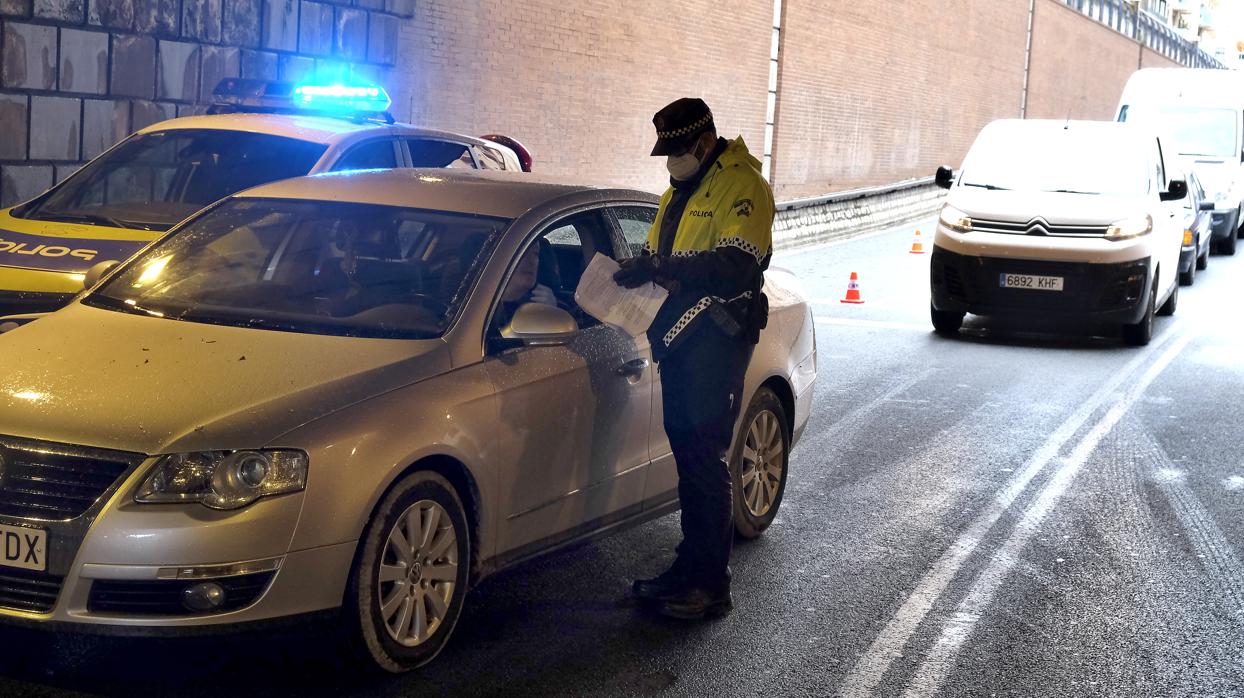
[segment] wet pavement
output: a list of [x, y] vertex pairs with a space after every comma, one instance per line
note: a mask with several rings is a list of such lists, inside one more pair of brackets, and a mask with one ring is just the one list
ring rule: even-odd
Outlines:
[[[820, 374], [811, 425], [792, 456], [790, 480], [779, 519], [761, 539], [737, 545], [733, 562], [736, 611], [724, 620], [689, 625], [652, 617], [626, 597], [630, 579], [661, 572], [679, 538], [676, 514], [600, 542], [509, 569], [474, 589], [452, 641], [432, 666], [403, 677], [361, 676], [343, 662], [327, 626], [225, 638], [170, 641], [77, 637], [8, 629], [0, 631], [0, 696], [131, 695], [796, 696], [803, 695], [1244, 696], [1244, 515], [1244, 471], [1239, 396], [1244, 394], [1244, 333], [1238, 305], [1244, 294], [1244, 258], [1216, 257], [1181, 295], [1175, 317], [1159, 319], [1151, 346], [1124, 347], [1112, 328], [1056, 325], [1025, 327], [970, 318], [957, 338], [934, 336], [927, 319], [927, 255], [908, 255], [913, 227], [824, 248], [781, 255], [774, 263], [799, 273], [818, 319]], [[851, 271], [859, 272], [864, 305], [839, 304]]]

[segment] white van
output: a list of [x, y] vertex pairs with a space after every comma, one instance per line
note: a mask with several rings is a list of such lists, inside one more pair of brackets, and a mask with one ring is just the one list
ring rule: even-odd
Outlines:
[[1234, 255], [1241, 226], [1244, 206], [1244, 78], [1235, 71], [1212, 69], [1150, 68], [1135, 71], [1126, 83], [1116, 114], [1118, 121], [1149, 123], [1167, 139], [1170, 147], [1187, 158], [1216, 208], [1212, 218], [1214, 246], [1220, 253]]
[[980, 132], [958, 173], [939, 168], [936, 183], [950, 190], [937, 225], [931, 261], [931, 317], [934, 329], [943, 334], [958, 332], [966, 313], [989, 316], [1080, 318], [1121, 325], [1124, 341], [1137, 346], [1150, 342], [1155, 314], [1173, 314], [1178, 300], [1178, 272], [1183, 236], [1185, 181], [1166, 177], [1167, 156], [1157, 135], [1134, 125], [1109, 122], [1003, 120], [991, 123]]

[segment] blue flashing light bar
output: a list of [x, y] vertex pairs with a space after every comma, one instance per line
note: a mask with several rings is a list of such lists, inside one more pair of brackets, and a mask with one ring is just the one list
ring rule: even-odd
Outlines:
[[379, 113], [386, 112], [391, 104], [391, 99], [383, 88], [375, 86], [358, 86], [338, 84], [302, 84], [294, 88], [292, 98], [295, 107], [314, 111]]

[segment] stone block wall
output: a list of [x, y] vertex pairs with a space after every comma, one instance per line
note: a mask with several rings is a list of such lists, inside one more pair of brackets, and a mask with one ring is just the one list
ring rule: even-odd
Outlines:
[[160, 120], [203, 112], [219, 79], [235, 76], [296, 81], [317, 72], [384, 83], [397, 60], [399, 23], [415, 14], [414, 0], [7, 0], [0, 0], [0, 206], [8, 206], [36, 196], [130, 133]]

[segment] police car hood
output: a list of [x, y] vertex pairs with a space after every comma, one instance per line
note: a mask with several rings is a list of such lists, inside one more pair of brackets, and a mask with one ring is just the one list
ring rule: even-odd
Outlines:
[[448, 353], [441, 340], [394, 340], [348, 338], [221, 326], [146, 317], [76, 304], [0, 336], [0, 434], [150, 454], [273, 446], [272, 440], [307, 422], [357, 402], [448, 370]]
[[1082, 226], [1107, 226], [1121, 220], [1143, 215], [1148, 212], [1144, 199], [1140, 197], [1094, 194], [997, 190], [960, 186], [954, 189], [948, 199], [949, 204], [961, 210], [972, 219], [1018, 223], [1025, 223], [1040, 218], [1053, 225]]

